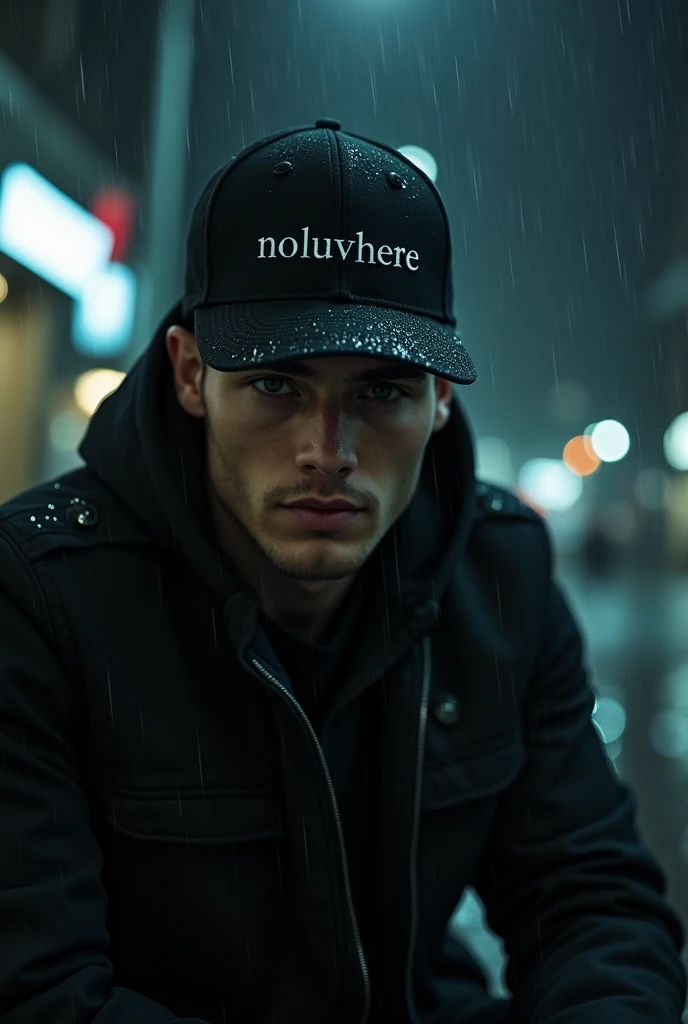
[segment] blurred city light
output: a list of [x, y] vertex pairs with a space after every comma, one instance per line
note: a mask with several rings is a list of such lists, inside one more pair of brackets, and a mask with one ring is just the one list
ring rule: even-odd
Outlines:
[[519, 488], [539, 505], [550, 511], [568, 511], [581, 497], [583, 487], [581, 478], [570, 470], [561, 460], [539, 458], [528, 461], [522, 468], [519, 475]]
[[595, 454], [604, 462], [611, 463], [619, 461], [625, 457], [630, 449], [630, 435], [624, 426], [617, 421], [612, 419], [598, 422], [590, 434], [590, 442]]
[[655, 717], [651, 725], [650, 738], [653, 749], [662, 756], [669, 758], [682, 758], [688, 756], [688, 662], [682, 661], [665, 675], [660, 684], [660, 697], [663, 708]]
[[664, 453], [668, 463], [676, 470], [688, 470], [688, 411], [677, 416], [665, 433], [663, 441]]
[[6, 169], [0, 182], [0, 246], [9, 256], [72, 297], [78, 299], [87, 281], [108, 262], [114, 243], [114, 235], [108, 227], [62, 193], [27, 164], [15, 163]]
[[602, 462], [592, 449], [591, 439], [586, 436], [580, 435], [571, 439], [564, 448], [562, 457], [565, 464], [571, 471], [582, 477], [592, 475], [599, 467]]
[[544, 506], [539, 504], [531, 495], [522, 490], [518, 487], [514, 488], [514, 492], [521, 502], [533, 509], [541, 517], [546, 518], [549, 514], [549, 509]]
[[114, 237], [114, 244], [110, 259], [114, 262], [123, 262], [127, 258], [133, 234], [136, 205], [133, 195], [123, 189], [112, 187], [100, 190], [93, 196], [90, 206], [91, 213], [98, 219], [112, 230]]
[[74, 346], [80, 353], [93, 358], [105, 358], [120, 354], [128, 345], [133, 327], [135, 307], [136, 279], [132, 270], [123, 264], [111, 263], [95, 274], [87, 281], [80, 298], [74, 305], [72, 334]]
[[660, 699], [667, 708], [688, 716], [688, 660], [683, 660], [673, 667], [662, 679], [660, 689]]
[[684, 758], [688, 753], [688, 717], [685, 713], [670, 711], [662, 711], [656, 715], [650, 726], [650, 744], [657, 754], [666, 758]]
[[483, 437], [477, 439], [475, 448], [476, 466], [476, 476], [480, 479], [502, 487], [512, 488], [514, 480], [514, 473], [511, 453], [507, 443], [500, 437]]
[[626, 727], [626, 711], [619, 701], [611, 697], [600, 697], [596, 699], [593, 711], [593, 720], [606, 744], [613, 743], [620, 739]]
[[8, 283], [4, 275], [0, 274], [0, 304], [7, 298], [9, 288]]
[[81, 374], [75, 382], [74, 395], [78, 407], [89, 417], [93, 414], [104, 399], [119, 387], [126, 374], [122, 372], [106, 368], [99, 368]]
[[430, 178], [433, 183], [437, 181], [438, 166], [434, 157], [426, 150], [420, 147], [412, 145], [405, 145], [397, 148], [399, 152], [424, 172]]

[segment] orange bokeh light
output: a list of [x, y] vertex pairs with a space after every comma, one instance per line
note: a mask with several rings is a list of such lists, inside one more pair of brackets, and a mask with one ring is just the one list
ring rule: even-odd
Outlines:
[[582, 477], [591, 475], [599, 468], [601, 461], [594, 451], [589, 437], [581, 435], [573, 438], [566, 444], [562, 457], [565, 464], [572, 472]]

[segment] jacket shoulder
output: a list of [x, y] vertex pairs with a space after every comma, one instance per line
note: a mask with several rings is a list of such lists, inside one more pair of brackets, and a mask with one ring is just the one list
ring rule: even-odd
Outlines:
[[88, 467], [82, 467], [52, 480], [43, 482], [13, 497], [0, 506], [0, 535], [21, 551], [26, 560], [34, 561], [64, 548], [84, 548], [116, 544], [151, 543], [150, 535], [134, 519], [113, 493], [104, 486]]
[[520, 520], [543, 524], [544, 520], [541, 515], [530, 506], [524, 502], [512, 491], [487, 482], [475, 480], [476, 505], [480, 519], [495, 519], [503, 521]]

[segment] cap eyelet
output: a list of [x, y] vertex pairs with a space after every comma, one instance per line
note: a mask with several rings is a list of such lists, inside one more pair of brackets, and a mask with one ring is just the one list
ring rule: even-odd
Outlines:
[[397, 188], [405, 188], [406, 184], [399, 174], [395, 172], [388, 172], [386, 176], [389, 183], [393, 186]]
[[284, 161], [279, 163], [275, 166], [273, 170], [273, 174], [277, 176], [281, 176], [285, 175], [289, 173], [293, 170], [293, 165], [288, 161]]

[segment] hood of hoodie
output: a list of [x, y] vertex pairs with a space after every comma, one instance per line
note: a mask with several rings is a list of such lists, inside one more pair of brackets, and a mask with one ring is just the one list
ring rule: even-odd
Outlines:
[[[162, 320], [149, 345], [118, 388], [97, 408], [78, 451], [92, 472], [112, 491], [157, 543], [188, 561], [207, 587], [226, 603], [242, 592], [251, 594], [257, 606], [257, 597], [226, 554], [221, 551], [212, 525], [205, 477], [205, 420], [187, 415], [178, 402], [164, 336], [170, 326], [182, 322], [181, 303], [176, 304]], [[365, 565], [375, 588], [371, 613], [385, 619], [388, 639], [415, 620], [436, 621], [439, 600], [457, 567], [476, 514], [473, 442], [464, 416], [454, 393], [450, 418], [443, 429], [432, 435], [427, 445], [418, 486], [406, 510], [387, 532]]]

